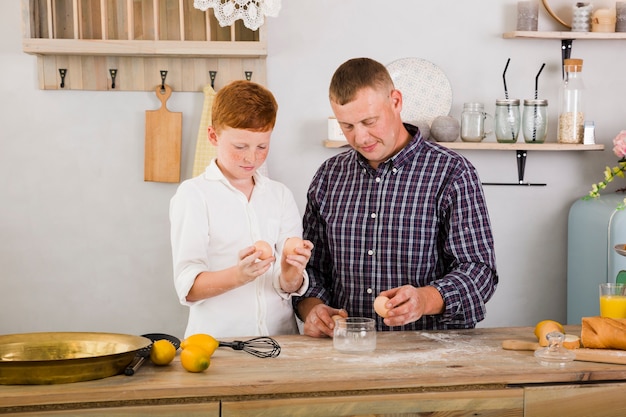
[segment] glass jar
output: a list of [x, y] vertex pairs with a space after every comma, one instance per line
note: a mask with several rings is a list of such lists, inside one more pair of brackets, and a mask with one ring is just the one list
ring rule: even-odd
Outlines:
[[497, 142], [504, 143], [513, 143], [517, 142], [521, 122], [520, 113], [520, 99], [496, 99], [495, 122], [495, 134]]
[[461, 124], [460, 135], [462, 140], [466, 142], [481, 142], [491, 130], [486, 130], [485, 125], [485, 121], [492, 116], [484, 112], [484, 107], [482, 103], [470, 102], [472, 103], [465, 103], [461, 117]]
[[577, 144], [583, 142], [584, 130], [584, 122], [585, 116], [583, 106], [583, 98], [584, 86], [581, 75], [583, 59], [564, 59], [564, 78], [560, 93], [560, 107], [557, 139], [559, 143]]
[[524, 138], [526, 143], [544, 143], [546, 138], [548, 127], [548, 117], [547, 113], [548, 101], [544, 99], [526, 99], [524, 102], [524, 106], [522, 122], [522, 127]]

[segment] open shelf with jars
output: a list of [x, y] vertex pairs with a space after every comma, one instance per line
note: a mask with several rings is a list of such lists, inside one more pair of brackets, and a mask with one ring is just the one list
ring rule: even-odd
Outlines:
[[[510, 150], [563, 151], [600, 151], [604, 150], [604, 145], [600, 144], [589, 144], [591, 145], [577, 144], [545, 143], [528, 143], [524, 142], [512, 143], [484, 142], [470, 142], [457, 141], [453, 142], [437, 142], [438, 144], [450, 149], [459, 150], [483, 150], [506, 151]], [[342, 141], [324, 140], [324, 146], [328, 148], [340, 148], [349, 146], [347, 142]]]
[[40, 89], [115, 90], [151, 91], [162, 82], [162, 73], [166, 71], [166, 83], [176, 91], [200, 91], [209, 83], [218, 86], [224, 85], [233, 80], [248, 78], [265, 85], [267, 48], [263, 26], [254, 32], [238, 21], [230, 27], [221, 27], [210, 8], [206, 13], [193, 7], [193, 1], [185, 0], [22, 0], [23, 40], [23, 51], [37, 56]]
[[[525, 182], [524, 177], [525, 165], [528, 151], [600, 151], [604, 150], [604, 145], [600, 144], [575, 144], [549, 143], [528, 143], [523, 141], [515, 143], [481, 142], [471, 142], [456, 141], [452, 142], [436, 142], [440, 145], [455, 150], [472, 150], [495, 151], [516, 151], [518, 182], [512, 183], [490, 182], [483, 182], [483, 185], [504, 186], [516, 185], [523, 186], [544, 186], [547, 184], [541, 183], [531, 183]], [[349, 146], [346, 141], [324, 140], [324, 146], [328, 148], [341, 148]]]

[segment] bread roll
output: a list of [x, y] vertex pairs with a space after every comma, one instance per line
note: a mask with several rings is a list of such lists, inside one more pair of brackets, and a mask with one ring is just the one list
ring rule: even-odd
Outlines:
[[582, 317], [581, 342], [585, 348], [614, 349], [626, 350], [626, 319], [621, 319], [605, 318], [597, 316], [595, 317]]

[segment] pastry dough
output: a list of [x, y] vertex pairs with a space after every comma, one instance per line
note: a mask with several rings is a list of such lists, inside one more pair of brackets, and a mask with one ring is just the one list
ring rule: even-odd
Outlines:
[[597, 316], [593, 317], [583, 317], [582, 321], [581, 342], [585, 348], [616, 349], [626, 350], [626, 319], [621, 319], [605, 318]]

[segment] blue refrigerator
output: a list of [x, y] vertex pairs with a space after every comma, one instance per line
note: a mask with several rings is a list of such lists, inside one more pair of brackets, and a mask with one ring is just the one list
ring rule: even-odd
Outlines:
[[626, 244], [626, 210], [616, 210], [617, 205], [626, 197], [624, 193], [610, 193], [591, 200], [578, 200], [571, 206], [568, 219], [567, 274], [567, 324], [580, 324], [582, 317], [595, 316], [599, 315], [599, 284], [603, 282], [616, 282], [626, 281], [626, 257], [619, 254], [613, 249], [616, 244]]

